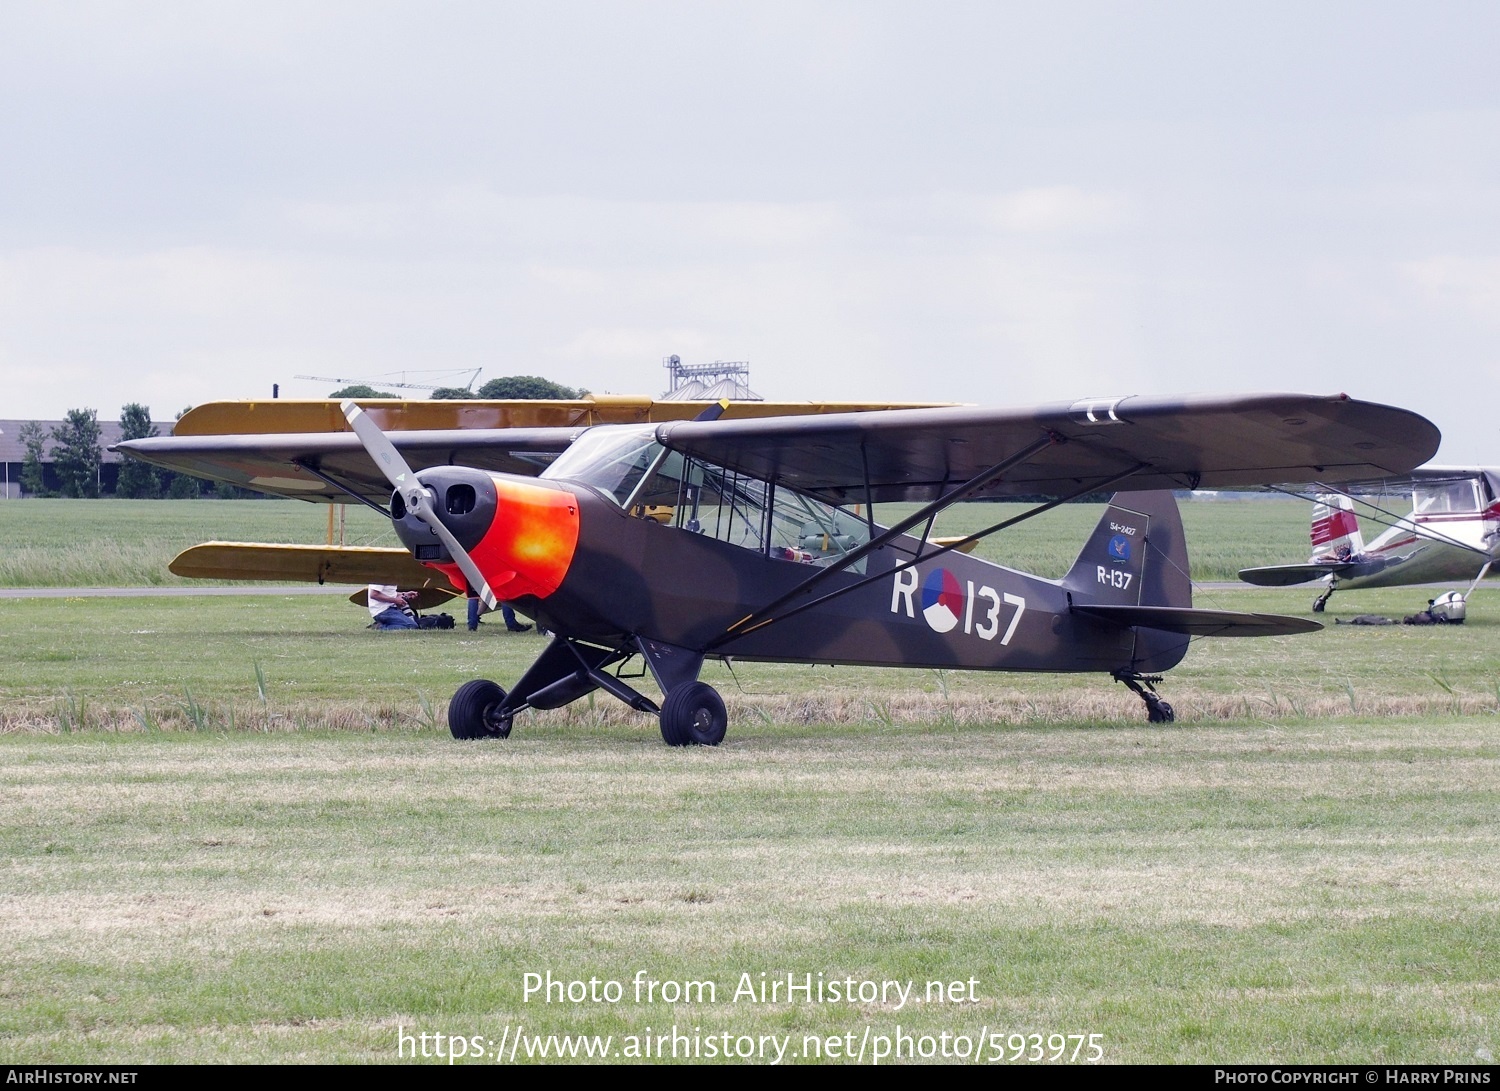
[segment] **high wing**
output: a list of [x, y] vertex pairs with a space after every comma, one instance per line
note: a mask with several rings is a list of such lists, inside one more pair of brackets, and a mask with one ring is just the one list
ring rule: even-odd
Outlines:
[[[168, 470], [272, 494], [314, 501], [343, 501], [353, 497], [381, 503], [390, 497], [390, 486], [350, 429], [337, 400], [208, 403], [190, 410], [175, 424], [172, 436], [128, 441], [113, 448]], [[414, 470], [450, 464], [535, 477], [586, 428], [602, 424], [651, 423], [696, 417], [717, 403], [598, 395], [569, 401], [414, 401], [384, 400], [360, 402], [367, 415], [386, 432]], [[722, 419], [931, 408], [936, 403], [728, 402]]]
[[950, 408], [776, 419], [666, 423], [657, 428], [657, 437], [666, 447], [756, 478], [774, 481], [833, 503], [931, 500], [967, 482], [985, 478], [969, 497], [1066, 496], [1095, 485], [1119, 490], [1172, 489], [1262, 484], [1280, 481], [1366, 479], [1406, 473], [1432, 456], [1441, 438], [1436, 426], [1411, 411], [1354, 400], [1345, 395], [1258, 394], [1241, 396], [1156, 398], [1134, 396], [1021, 409]]
[[[1405, 473], [1339, 482], [1337, 491], [1353, 498], [1403, 496], [1409, 500], [1414, 487], [1435, 486], [1478, 480], [1486, 482], [1490, 496], [1500, 497], [1500, 468], [1472, 466], [1424, 465]], [[1320, 492], [1317, 481], [1310, 484], [1299, 482], [1294, 485], [1287, 485], [1282, 491], [1305, 493]]]

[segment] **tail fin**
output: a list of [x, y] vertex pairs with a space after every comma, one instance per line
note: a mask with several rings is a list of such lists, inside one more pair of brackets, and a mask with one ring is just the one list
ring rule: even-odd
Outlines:
[[1116, 494], [1062, 583], [1081, 602], [1126, 605], [1191, 607], [1192, 591], [1184, 534], [1178, 507], [1170, 490]]
[[[1192, 608], [1192, 590], [1184, 532], [1176, 501], [1169, 490], [1116, 494], [1063, 582], [1072, 602], [1079, 606]], [[1148, 627], [1135, 618], [1117, 623], [1133, 626], [1134, 642], [1129, 658], [1133, 669], [1145, 672], [1166, 671], [1182, 660], [1190, 639], [1184, 632]]]
[[[1313, 548], [1312, 560], [1344, 559], [1364, 553], [1364, 545], [1351, 499], [1345, 495], [1330, 494], [1317, 496], [1312, 513], [1310, 536]], [[1340, 552], [1346, 546], [1349, 552], [1342, 556]]]

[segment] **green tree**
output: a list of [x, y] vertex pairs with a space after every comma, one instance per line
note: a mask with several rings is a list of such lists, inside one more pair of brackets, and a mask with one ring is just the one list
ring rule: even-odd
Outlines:
[[555, 399], [565, 400], [580, 398], [585, 391], [564, 386], [544, 378], [533, 376], [510, 376], [493, 379], [482, 385], [476, 396], [485, 399], [510, 400], [550, 400]]
[[399, 399], [402, 395], [378, 391], [367, 385], [356, 384], [345, 387], [330, 394], [329, 399]]
[[430, 395], [431, 400], [455, 400], [472, 399], [478, 397], [474, 392], [466, 388], [440, 387], [433, 390]]
[[39, 497], [51, 495], [45, 484], [45, 468], [43, 464], [47, 434], [39, 423], [32, 421], [22, 425], [17, 436], [25, 448], [21, 476], [21, 485], [24, 492]]
[[[126, 456], [120, 467], [116, 487], [116, 496], [128, 498], [154, 498], [160, 493], [160, 475], [155, 467]], [[152, 423], [149, 408], [137, 403], [129, 403], [122, 408], [121, 425], [121, 439], [126, 440], [149, 438], [159, 435], [159, 431]]]
[[74, 409], [68, 411], [66, 419], [51, 432], [55, 444], [53, 454], [54, 468], [60, 482], [60, 493], [67, 497], [90, 498], [99, 496], [99, 473], [102, 460], [100, 445], [101, 432], [97, 419], [97, 411], [90, 409]]

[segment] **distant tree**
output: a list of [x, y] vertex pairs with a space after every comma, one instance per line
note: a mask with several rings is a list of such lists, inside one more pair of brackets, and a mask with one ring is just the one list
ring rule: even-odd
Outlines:
[[32, 421], [21, 426], [18, 436], [25, 449], [21, 474], [21, 485], [24, 492], [39, 497], [51, 495], [45, 484], [45, 469], [42, 461], [45, 454], [45, 447], [48, 437], [45, 429], [38, 422]]
[[202, 483], [197, 479], [181, 473], [168, 474], [169, 480], [166, 487], [166, 498], [171, 499], [195, 499], [201, 495]]
[[377, 391], [368, 385], [358, 384], [345, 387], [330, 394], [329, 399], [398, 399], [403, 396], [393, 393]]
[[474, 392], [466, 388], [440, 387], [433, 390], [430, 395], [431, 400], [455, 400], [472, 399], [478, 397]]
[[74, 409], [68, 411], [66, 419], [52, 430], [54, 467], [60, 482], [60, 491], [63, 496], [83, 498], [97, 497], [99, 493], [99, 473], [102, 460], [102, 453], [99, 445], [101, 432], [97, 419], [97, 411], [90, 409]]
[[[155, 498], [159, 493], [161, 485], [159, 473], [155, 467], [126, 456], [120, 465], [116, 487], [116, 495], [125, 498]], [[121, 440], [151, 438], [159, 435], [159, 430], [152, 423], [149, 408], [137, 403], [130, 403], [121, 408]]]
[[525, 400], [577, 399], [583, 395], [584, 391], [565, 386], [537, 376], [511, 376], [493, 379], [483, 384], [477, 394], [478, 398], [504, 400], [512, 399]]

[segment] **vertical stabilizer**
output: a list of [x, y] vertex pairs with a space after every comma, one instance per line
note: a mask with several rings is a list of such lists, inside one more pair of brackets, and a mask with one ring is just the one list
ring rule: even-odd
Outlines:
[[[1175, 498], [1169, 490], [1116, 494], [1063, 582], [1077, 604], [1158, 606], [1187, 608], [1192, 606], [1192, 587], [1183, 527]], [[1182, 660], [1189, 641], [1187, 635], [1137, 627], [1132, 661], [1140, 672], [1164, 671]]]
[[1333, 494], [1318, 495], [1312, 511], [1310, 534], [1313, 551], [1311, 561], [1342, 560], [1364, 553], [1364, 545], [1352, 501], [1348, 496]]

